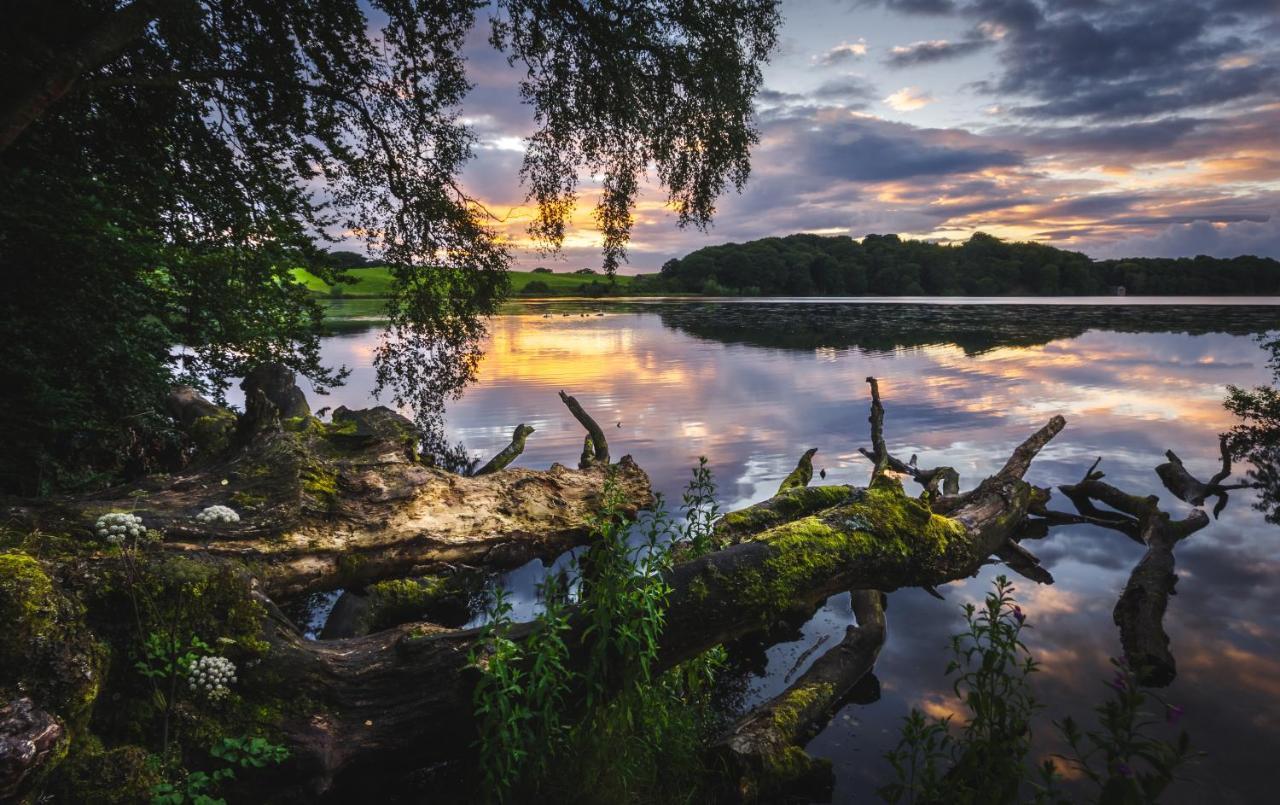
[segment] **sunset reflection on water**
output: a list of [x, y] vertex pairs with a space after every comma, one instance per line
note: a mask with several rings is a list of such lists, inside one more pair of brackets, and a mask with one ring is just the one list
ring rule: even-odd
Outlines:
[[[694, 335], [657, 312], [621, 311], [599, 304], [571, 313], [507, 315], [494, 319], [478, 381], [447, 413], [449, 432], [480, 457], [504, 448], [516, 423], [536, 428], [517, 464], [534, 467], [576, 462], [583, 433], [556, 396], [560, 388], [575, 395], [605, 428], [615, 457], [630, 453], [664, 494], [676, 500], [700, 454], [707, 456], [718, 480], [721, 505], [735, 507], [770, 496], [806, 447], [819, 448], [814, 467], [827, 470], [826, 483], [866, 483], [870, 466], [856, 451], [868, 443], [866, 376], [880, 377], [890, 450], [899, 456], [919, 455], [922, 466], [954, 465], [966, 488], [1001, 466], [1012, 447], [1057, 412], [1067, 416], [1067, 429], [1040, 455], [1027, 478], [1039, 487], [1074, 482], [1098, 455], [1109, 481], [1134, 493], [1159, 494], [1164, 510], [1183, 517], [1189, 508], [1161, 489], [1153, 470], [1171, 448], [1203, 479], [1215, 470], [1218, 434], [1235, 424], [1222, 404], [1227, 384], [1246, 386], [1269, 382], [1265, 355], [1250, 334], [1087, 331], [1074, 336], [974, 351], [946, 343], [866, 349], [857, 344], [769, 347], [767, 332], [728, 339]], [[1219, 520], [1178, 547], [1179, 586], [1166, 619], [1180, 676], [1163, 695], [1188, 711], [1181, 724], [1208, 754], [1168, 801], [1248, 802], [1264, 798], [1273, 751], [1280, 742], [1280, 532], [1266, 524], [1246, 493], [1237, 493]], [[1035, 745], [1041, 756], [1055, 750], [1048, 721], [1070, 714], [1089, 723], [1120, 644], [1110, 611], [1142, 548], [1115, 533], [1086, 526], [1056, 529], [1046, 540], [1028, 544], [1058, 580], [1039, 588], [1016, 577], [1019, 599], [1034, 627], [1027, 642], [1044, 664], [1035, 686], [1046, 707]], [[957, 706], [945, 676], [948, 636], [962, 624], [960, 604], [979, 601], [999, 569], [991, 566], [974, 579], [944, 587], [945, 603], [911, 588], [890, 595], [889, 637], [876, 668], [882, 696], [874, 705], [847, 705], [808, 748], [833, 759], [839, 780], [837, 802], [864, 797], [887, 778], [882, 754], [895, 743], [900, 720], [913, 705], [942, 716]], [[833, 598], [804, 629], [801, 639], [769, 649], [767, 675], [753, 679], [749, 702], [779, 691], [796, 658], [822, 634], [842, 633], [851, 616], [847, 596]], [[326, 358], [353, 368], [352, 378], [323, 404], [366, 406], [374, 375], [368, 357], [376, 332], [331, 337], [325, 344]], [[512, 575], [527, 608], [536, 566]]]

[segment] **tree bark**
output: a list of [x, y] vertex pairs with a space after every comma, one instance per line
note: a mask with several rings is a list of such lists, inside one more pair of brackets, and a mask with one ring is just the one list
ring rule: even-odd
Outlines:
[[560, 398], [583, 427], [587, 430], [590, 447], [589, 453], [585, 444], [580, 466], [582, 470], [593, 464], [609, 464], [609, 447], [603, 431], [591, 416], [586, 412], [575, 398], [568, 395], [563, 391], [559, 391]]
[[176, 5], [171, 0], [135, 0], [125, 6], [112, 12], [72, 50], [55, 55], [27, 85], [18, 89], [0, 109], [0, 152], [6, 150], [26, 129], [37, 121], [54, 105], [68, 94], [83, 75], [108, 63], [120, 55], [129, 45], [143, 36], [148, 26], [160, 16], [166, 5]]

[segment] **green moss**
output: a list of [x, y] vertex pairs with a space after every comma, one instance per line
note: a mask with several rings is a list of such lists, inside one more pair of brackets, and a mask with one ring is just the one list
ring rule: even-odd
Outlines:
[[101, 671], [106, 659], [106, 648], [95, 640], [83, 623], [83, 607], [67, 596], [55, 585], [37, 560], [23, 553], [0, 553], [0, 622], [5, 624], [6, 634], [0, 645], [0, 693], [20, 690], [33, 696], [38, 706], [62, 718], [73, 733], [87, 716], [98, 694]]
[[232, 503], [239, 507], [246, 509], [255, 509], [260, 507], [266, 503], [267, 499], [265, 495], [255, 494], [244, 491], [235, 492], [231, 497]]
[[188, 430], [190, 437], [200, 452], [210, 455], [215, 455], [225, 452], [230, 445], [237, 426], [236, 416], [230, 411], [221, 410], [216, 414], [200, 417], [194, 421]]
[[352, 419], [345, 419], [329, 423], [324, 426], [323, 435], [328, 438], [346, 436], [354, 436], [357, 432], [357, 422]]
[[345, 553], [339, 555], [336, 559], [337, 576], [341, 586], [352, 586], [359, 582], [362, 569], [366, 561], [365, 557], [358, 553]]
[[51, 781], [49, 791], [56, 802], [99, 803], [103, 805], [128, 805], [150, 801], [152, 788], [162, 781], [158, 762], [142, 747], [124, 744], [107, 750], [96, 736], [86, 735], [75, 742], [65, 762]]
[[821, 791], [832, 776], [831, 760], [824, 758], [816, 758], [807, 754], [800, 746], [790, 745], [777, 754], [769, 756], [759, 776], [756, 789], [761, 800], [770, 800], [781, 794], [813, 790]]
[[852, 488], [845, 486], [818, 486], [814, 487], [795, 487], [783, 490], [765, 503], [755, 505], [724, 515], [718, 529], [722, 533], [740, 538], [756, 534], [799, 517], [839, 505], [849, 497]]
[[323, 435], [326, 427], [320, 420], [313, 416], [308, 415], [285, 418], [281, 424], [283, 429], [288, 432], [306, 434]]
[[788, 691], [774, 708], [772, 719], [776, 727], [789, 737], [795, 737], [802, 715], [821, 698], [830, 698], [834, 686], [827, 683], [816, 683], [797, 687]]
[[303, 466], [301, 473], [302, 491], [320, 503], [327, 509], [331, 509], [337, 504], [338, 490], [338, 473], [330, 467], [316, 463]]
[[920, 502], [906, 496], [899, 482], [890, 479], [847, 499], [846, 504], [781, 525], [757, 535], [756, 540], [769, 543], [771, 554], [762, 572], [740, 573], [737, 603], [758, 607], [766, 618], [778, 613], [811, 590], [814, 584], [839, 572], [842, 567], [857, 565], [871, 574], [886, 573], [889, 580], [903, 576], [903, 570], [925, 579], [942, 566], [953, 538], [964, 534], [961, 524], [934, 514]]
[[53, 584], [37, 560], [22, 553], [0, 553], [0, 619], [5, 625], [7, 633], [5, 641], [0, 641], [0, 665], [14, 667], [26, 646], [37, 640], [46, 640], [52, 637], [56, 623], [57, 609], [55, 603]]
[[709, 591], [705, 580], [701, 578], [694, 578], [689, 585], [690, 591], [695, 601], [702, 602], [706, 600], [709, 594]]

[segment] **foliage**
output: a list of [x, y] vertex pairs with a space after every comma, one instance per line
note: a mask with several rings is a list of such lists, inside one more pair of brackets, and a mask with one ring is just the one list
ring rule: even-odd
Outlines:
[[748, 175], [748, 148], [759, 138], [753, 124], [752, 101], [763, 80], [759, 66], [775, 46], [779, 16], [777, 0], [709, 0], [693, 4], [677, 0], [646, 0], [624, 4], [590, 2], [566, 4], [548, 0], [497, 0], [500, 13], [492, 23], [491, 42], [531, 68], [521, 82], [521, 96], [534, 106], [538, 129], [530, 139], [521, 173], [540, 209], [530, 232], [550, 245], [559, 246], [575, 201], [577, 175], [584, 172], [602, 177], [602, 193], [594, 214], [604, 237], [604, 267], [610, 275], [624, 256], [640, 179], [652, 163], [682, 224], [705, 228], [714, 211], [714, 201], [730, 181], [740, 189]]
[[[967, 629], [952, 638], [947, 674], [957, 673], [952, 690], [966, 708], [967, 721], [957, 735], [949, 719], [930, 719], [914, 708], [905, 719], [898, 745], [886, 755], [897, 779], [877, 792], [888, 802], [1013, 802], [1026, 792], [1034, 802], [1067, 802], [1060, 789], [1061, 778], [1053, 761], [1047, 760], [1033, 771], [1025, 765], [1032, 738], [1032, 718], [1042, 707], [1030, 691], [1030, 677], [1040, 668], [1021, 639], [1022, 631], [1031, 627], [1013, 597], [1014, 587], [1001, 575], [979, 610], [969, 603], [964, 608]], [[1096, 708], [1100, 729], [1083, 733], [1070, 716], [1055, 725], [1073, 754], [1059, 756], [1099, 787], [1098, 801], [1105, 803], [1150, 803], [1174, 780], [1177, 769], [1190, 757], [1189, 738], [1184, 731], [1174, 743], [1149, 734], [1155, 723], [1141, 708], [1150, 700], [1160, 701], [1154, 694], [1139, 689], [1134, 675], [1124, 662], [1113, 660], [1117, 675], [1108, 685], [1113, 696]], [[1170, 723], [1176, 722], [1183, 710], [1161, 702]]]
[[[343, 273], [343, 278], [351, 281], [346, 284], [332, 284], [303, 269], [296, 269], [293, 273], [295, 280], [303, 284], [315, 294], [329, 294], [334, 290], [341, 290], [344, 298], [355, 299], [364, 298], [385, 300], [390, 295], [393, 278], [387, 267], [355, 268]], [[548, 269], [540, 272], [536, 269], [532, 271], [507, 271], [511, 291], [518, 294], [528, 290], [529, 283], [536, 282], [544, 283], [552, 295], [572, 295], [583, 285], [583, 278], [575, 272], [557, 274]], [[611, 279], [617, 285], [617, 290], [625, 292], [633, 288], [639, 280], [637, 276], [617, 275]]]
[[551, 293], [551, 288], [546, 282], [539, 280], [533, 280], [524, 284], [524, 287], [520, 289], [520, 293], [526, 295], [545, 295]]
[[1280, 525], [1280, 335], [1272, 332], [1259, 335], [1259, 340], [1270, 355], [1268, 365], [1273, 373], [1272, 385], [1255, 387], [1251, 389], [1229, 386], [1225, 407], [1241, 419], [1241, 423], [1234, 427], [1227, 436], [1232, 452], [1236, 458], [1247, 459], [1253, 466], [1248, 472], [1249, 480], [1259, 489], [1259, 499], [1255, 507], [1265, 513], [1268, 522]]
[[802, 234], [706, 247], [662, 266], [661, 278], [667, 289], [713, 295], [965, 295], [988, 296], [1021, 295], [1106, 295], [1122, 285], [1129, 294], [1165, 295], [1280, 294], [1280, 263], [1273, 259], [1245, 256], [1227, 260], [1205, 257], [1170, 259], [1145, 258], [1094, 261], [1082, 253], [1066, 251], [1038, 243], [1014, 243], [976, 232], [968, 241], [956, 247], [903, 239], [895, 235], [867, 235], [860, 243], [850, 238]]
[[[1111, 659], [1116, 673], [1108, 684], [1111, 697], [1095, 708], [1100, 729], [1083, 732], [1070, 716], [1056, 725], [1071, 748], [1073, 755], [1064, 759], [1098, 787], [1098, 801], [1105, 804], [1154, 803], [1176, 778], [1177, 770], [1192, 757], [1188, 733], [1184, 729], [1175, 742], [1154, 738], [1148, 732], [1159, 723], [1176, 724], [1183, 712], [1182, 708], [1167, 704], [1153, 693], [1139, 689], [1135, 672], [1122, 660]], [[1164, 716], [1158, 720], [1143, 709], [1151, 701], [1157, 702]]]
[[[714, 674], [725, 660], [720, 648], [659, 675], [653, 669], [670, 589], [664, 578], [676, 550], [703, 550], [715, 515], [714, 483], [703, 459], [685, 496], [685, 524], [677, 529], [660, 504], [638, 525], [621, 516], [619, 494], [611, 481], [606, 488], [602, 513], [595, 519], [592, 544], [577, 564], [578, 603], [571, 622], [565, 603], [569, 590], [550, 577], [541, 590], [544, 606], [527, 638], [511, 639], [510, 604], [499, 590], [482, 649], [471, 659], [484, 672], [474, 698], [480, 729], [479, 748], [487, 795], [496, 800], [567, 802], [590, 801], [656, 802], [687, 801], [703, 780], [697, 754], [712, 725], [706, 707]], [[634, 551], [627, 541], [635, 526], [642, 534], [643, 542]]]
[[151, 805], [225, 805], [225, 800], [214, 796], [222, 784], [236, 778], [236, 769], [260, 768], [281, 763], [291, 755], [285, 746], [275, 744], [262, 737], [224, 737], [209, 750], [211, 756], [228, 764], [209, 772], [201, 771], [186, 772], [178, 784], [167, 782], [157, 784], [151, 790]]
[[[878, 791], [888, 802], [947, 801], [965, 803], [1014, 801], [1025, 776], [1024, 762], [1030, 748], [1032, 717], [1041, 707], [1030, 691], [1029, 678], [1039, 667], [1021, 639], [1022, 630], [1030, 627], [1012, 597], [1014, 589], [1005, 577], [999, 576], [980, 610], [971, 604], [963, 605], [967, 629], [951, 638], [952, 660], [947, 664], [946, 674], [956, 674], [952, 690], [968, 710], [968, 719], [958, 738], [951, 734], [950, 718], [930, 721], [915, 709], [907, 718], [898, 746], [886, 755], [898, 780]], [[1040, 770], [1047, 789], [1053, 778], [1051, 766]]]
[[[167, 466], [180, 460], [180, 441], [163, 414], [164, 395], [175, 378], [220, 397], [232, 379], [265, 360], [283, 362], [323, 390], [344, 378], [320, 360], [320, 302], [290, 278], [298, 265], [335, 284], [352, 259], [319, 253], [313, 241], [335, 231], [355, 235], [390, 273], [386, 336], [375, 355], [378, 388], [418, 411], [424, 427], [439, 427], [439, 411], [474, 375], [484, 322], [507, 292], [509, 253], [490, 225], [490, 215], [456, 181], [477, 140], [461, 110], [469, 85], [462, 49], [484, 4], [473, 0], [443, 2], [259, 0], [188, 3], [71, 1], [56, 4], [23, 2], [12, 10], [0, 63], [11, 91], [0, 98], [0, 302], [0, 427], [12, 438], [0, 459], [0, 489], [30, 494], [88, 485]], [[522, 65], [524, 95], [541, 127], [529, 146], [524, 175], [541, 210], [537, 227], [550, 246], [559, 245], [579, 167], [605, 175], [599, 222], [605, 234], [604, 262], [611, 270], [622, 254], [638, 182], [652, 162], [684, 221], [704, 225], [727, 182], [744, 180], [759, 65], [775, 42], [776, 0], [726, 0], [694, 5], [661, 0], [626, 5], [502, 0], [493, 5], [492, 43]]]

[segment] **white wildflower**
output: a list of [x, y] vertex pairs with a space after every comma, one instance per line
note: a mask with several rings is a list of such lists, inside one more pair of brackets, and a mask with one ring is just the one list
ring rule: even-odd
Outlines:
[[221, 505], [213, 505], [200, 512], [195, 518], [198, 522], [205, 523], [236, 523], [240, 521], [240, 515], [229, 507]]
[[110, 543], [119, 545], [124, 542], [126, 538], [138, 539], [146, 535], [146, 529], [143, 525], [140, 517], [131, 513], [113, 512], [101, 516], [97, 520], [94, 527], [94, 534]]
[[204, 656], [195, 661], [188, 672], [190, 690], [194, 692], [202, 692], [210, 701], [218, 701], [230, 693], [229, 685], [236, 682], [236, 667], [230, 660], [219, 656]]

